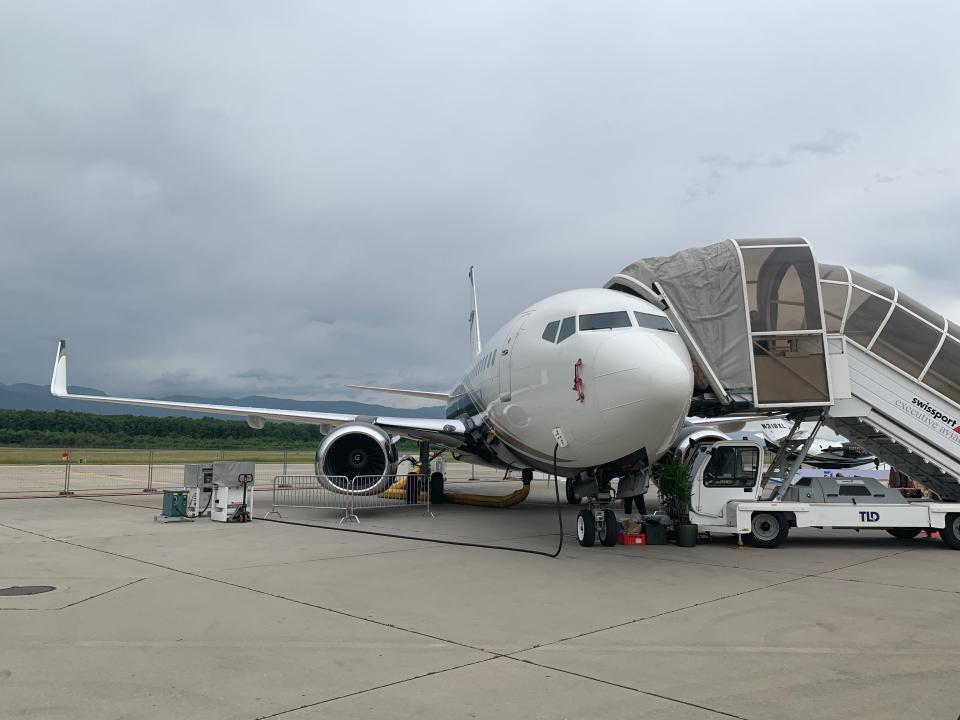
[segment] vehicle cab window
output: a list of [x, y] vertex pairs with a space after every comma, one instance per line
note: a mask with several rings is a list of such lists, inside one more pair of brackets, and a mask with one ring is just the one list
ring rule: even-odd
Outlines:
[[547, 324], [547, 325], [542, 335], [542, 339], [552, 343], [556, 342], [557, 331], [560, 324], [560, 320], [556, 320]]
[[560, 330], [557, 339], [557, 343], [561, 343], [567, 338], [575, 333], [576, 329], [575, 317], [571, 316], [571, 317], [564, 318], [560, 326]]
[[703, 486], [708, 487], [738, 487], [745, 488], [754, 487], [756, 480], [756, 472], [759, 462], [759, 449], [754, 447], [749, 448], [726, 446], [713, 448], [711, 458], [706, 467], [703, 474]]
[[863, 485], [839, 485], [838, 490], [839, 496], [858, 497], [870, 497], [871, 495], [870, 489]]

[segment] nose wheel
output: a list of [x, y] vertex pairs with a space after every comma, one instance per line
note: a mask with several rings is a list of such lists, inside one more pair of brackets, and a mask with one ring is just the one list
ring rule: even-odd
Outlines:
[[616, 545], [616, 538], [618, 523], [614, 512], [608, 508], [600, 509], [591, 507], [582, 509], [578, 514], [576, 527], [577, 533], [577, 540], [582, 547], [592, 547], [598, 538], [602, 545], [610, 547]]

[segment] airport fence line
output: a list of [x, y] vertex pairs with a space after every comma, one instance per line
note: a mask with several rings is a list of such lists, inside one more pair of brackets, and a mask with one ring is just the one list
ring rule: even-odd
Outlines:
[[[0, 498], [27, 495], [49, 496], [91, 493], [121, 493], [153, 492], [183, 487], [183, 465], [189, 463], [208, 465], [219, 460], [253, 460], [256, 464], [255, 489], [270, 492], [275, 476], [316, 476], [314, 450], [262, 449], [210, 449], [188, 450], [92, 448], [42, 448], [0, 447]], [[442, 469], [449, 483], [468, 483], [474, 481], [517, 481], [520, 472], [506, 472], [497, 469], [448, 460], [437, 464], [433, 469]], [[409, 466], [405, 462], [401, 467], [401, 472]]]
[[221, 460], [253, 460], [257, 463], [255, 483], [269, 489], [274, 475], [292, 472], [314, 473], [313, 451], [238, 449], [183, 450], [145, 449], [23, 448], [0, 448], [0, 497], [16, 495], [69, 495], [90, 492], [156, 492], [168, 488], [183, 488], [185, 463], [209, 464]]
[[283, 516], [279, 509], [294, 508], [331, 510], [340, 515], [340, 523], [349, 520], [360, 522], [357, 512], [406, 507], [423, 507], [424, 513], [432, 516], [429, 476], [412, 475], [366, 476], [353, 477], [319, 475], [277, 475], [273, 480], [272, 486], [271, 509], [262, 517]]

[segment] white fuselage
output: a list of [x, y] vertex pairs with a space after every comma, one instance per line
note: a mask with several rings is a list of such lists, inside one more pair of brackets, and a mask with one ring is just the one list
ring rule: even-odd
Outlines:
[[[560, 474], [568, 476], [601, 466], [616, 470], [619, 462], [626, 468], [641, 452], [651, 464], [669, 448], [689, 409], [693, 386], [693, 371], [687, 349], [661, 310], [641, 299], [615, 290], [584, 289], [560, 293], [534, 304], [507, 323], [486, 343], [454, 392], [447, 410], [448, 417], [470, 417], [496, 437], [487, 445], [502, 463], [550, 470], [556, 441], [553, 430], [559, 428], [568, 445], [558, 451], [557, 463]], [[577, 362], [581, 395], [574, 387]]]

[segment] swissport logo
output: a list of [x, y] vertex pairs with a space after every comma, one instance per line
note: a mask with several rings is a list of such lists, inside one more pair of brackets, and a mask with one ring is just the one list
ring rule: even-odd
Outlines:
[[905, 399], [896, 399], [893, 404], [899, 409], [954, 444], [960, 445], [960, 424], [956, 418], [946, 414], [942, 410], [919, 398], [913, 397], [912, 402], [908, 403]]
[[939, 420], [953, 427], [955, 432], [960, 432], [960, 427], [958, 427], [956, 418], [952, 418], [947, 415], [937, 408], [918, 398], [914, 397], [912, 401], [918, 408], [930, 414], [935, 420]]

